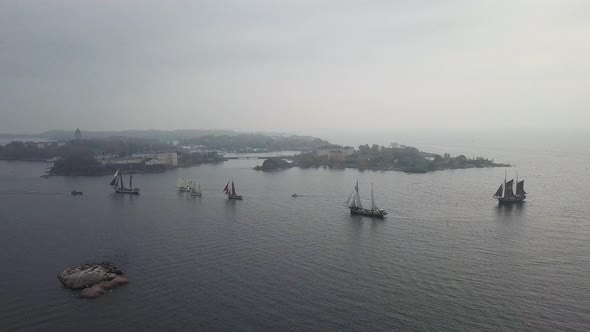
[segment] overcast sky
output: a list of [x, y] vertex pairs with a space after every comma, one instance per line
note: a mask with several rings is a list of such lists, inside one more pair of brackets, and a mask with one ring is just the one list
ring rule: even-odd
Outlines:
[[144, 129], [215, 128], [296, 131], [308, 128], [342, 129], [560, 127], [590, 128], [590, 1], [553, 0], [432, 1], [260, 0], [162, 1], [0, 0], [0, 132], [35, 132], [50, 129]]

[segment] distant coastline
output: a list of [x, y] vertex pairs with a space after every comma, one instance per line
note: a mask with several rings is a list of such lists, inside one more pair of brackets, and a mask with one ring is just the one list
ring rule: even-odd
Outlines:
[[[336, 169], [353, 168], [363, 170], [399, 171], [409, 173], [425, 173], [440, 170], [497, 167], [509, 167], [510, 165], [482, 157], [470, 158], [463, 155], [451, 156], [447, 153], [442, 155], [419, 151], [413, 147], [393, 143], [388, 146], [362, 144], [356, 148], [349, 146], [341, 146], [315, 137], [301, 136], [276, 136], [261, 134], [239, 134], [205, 135], [168, 141], [168, 140], [139, 137], [82, 138], [82, 133], [77, 129], [74, 139], [53, 141], [31, 142], [16, 141], [0, 146], [0, 160], [13, 160], [54, 162], [45, 176], [96, 176], [113, 174], [118, 169], [133, 168], [134, 173], [154, 173], [182, 167], [188, 167], [209, 163], [219, 163], [229, 160], [223, 154], [228, 153], [247, 153], [251, 154], [284, 151], [294, 151], [299, 152], [291, 156], [271, 157], [266, 158], [262, 165], [256, 166], [255, 170], [274, 171], [296, 167], [306, 168], [325, 167]], [[147, 135], [151, 137], [159, 131], [148, 131]]]

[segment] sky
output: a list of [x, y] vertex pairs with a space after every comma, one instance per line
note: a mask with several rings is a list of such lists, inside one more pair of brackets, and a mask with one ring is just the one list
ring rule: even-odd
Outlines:
[[590, 123], [590, 1], [549, 0], [361, 1], [337, 0], [149, 1], [99, 0], [0, 0], [0, 132], [34, 133], [46, 130], [79, 128], [87, 130], [214, 128], [250, 131], [355, 130], [389, 130], [413, 128], [458, 129], [565, 128], [587, 129]]

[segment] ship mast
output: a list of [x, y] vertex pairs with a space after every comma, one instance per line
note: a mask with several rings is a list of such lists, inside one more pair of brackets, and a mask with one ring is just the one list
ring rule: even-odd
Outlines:
[[362, 203], [359, 191], [358, 180], [357, 178], [356, 187], [355, 185], [356, 197], [356, 207], [362, 209]]
[[501, 197], [506, 197], [506, 185], [507, 173], [507, 169], [505, 169], [505, 174], [504, 187], [503, 196]]

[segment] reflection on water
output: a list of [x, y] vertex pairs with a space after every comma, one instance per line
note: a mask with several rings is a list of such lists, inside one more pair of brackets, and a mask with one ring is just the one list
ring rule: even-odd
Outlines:
[[[471, 169], [408, 175], [396, 172], [291, 168], [278, 174], [251, 171], [257, 160], [233, 160], [227, 163], [174, 170], [159, 174], [142, 174], [134, 177], [143, 192], [140, 196], [115, 194], [108, 186], [111, 176], [39, 179], [44, 165], [0, 162], [0, 181], [3, 193], [23, 192], [23, 187], [35, 192], [64, 194], [2, 194], [0, 202], [0, 266], [11, 266], [0, 280], [0, 321], [6, 330], [81, 330], [91, 321], [97, 330], [166, 330], [170, 329], [229, 330], [443, 330], [447, 331], [484, 330], [586, 330], [590, 323], [587, 307], [590, 299], [585, 289], [589, 289], [590, 224], [584, 217], [590, 215], [586, 194], [590, 178], [553, 170], [538, 169], [536, 162], [518, 161], [528, 177], [529, 202], [521, 205], [499, 205], [490, 198], [504, 174], [504, 169]], [[91, 260], [112, 260], [130, 277], [131, 283], [92, 303], [81, 301], [61, 288], [54, 277], [62, 268]], [[357, 179], [364, 190], [374, 183], [376, 201], [390, 213], [384, 220], [352, 215], [344, 204]], [[178, 177], [198, 178], [205, 195], [196, 198], [178, 191], [175, 186]], [[229, 200], [221, 192], [227, 178], [235, 178], [245, 199], [241, 201]], [[555, 188], [568, 188], [568, 200], [555, 201]], [[85, 193], [75, 198], [65, 194], [74, 187]], [[295, 192], [304, 196], [290, 197]]]
[[[517, 218], [523, 216], [525, 212], [526, 203], [527, 203], [525, 200], [524, 202], [516, 204], [499, 204], [495, 207], [497, 215], [499, 216], [506, 217], [515, 217]], [[506, 218], [503, 219], [506, 220]]]

